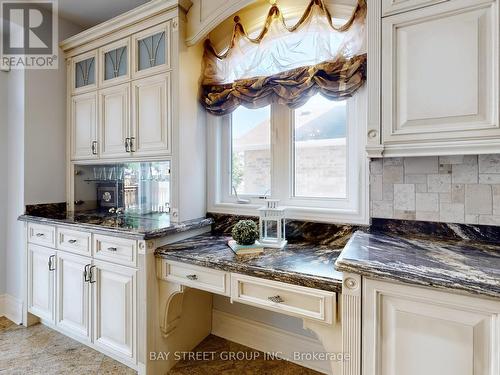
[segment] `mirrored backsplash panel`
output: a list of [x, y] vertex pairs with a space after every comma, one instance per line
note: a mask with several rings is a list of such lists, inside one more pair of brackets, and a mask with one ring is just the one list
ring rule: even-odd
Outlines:
[[140, 162], [88, 165], [75, 165], [75, 182], [74, 186], [75, 212], [96, 210], [103, 213], [113, 213], [118, 209], [124, 213], [144, 215], [160, 213], [168, 213], [170, 209], [170, 161], [160, 162]]

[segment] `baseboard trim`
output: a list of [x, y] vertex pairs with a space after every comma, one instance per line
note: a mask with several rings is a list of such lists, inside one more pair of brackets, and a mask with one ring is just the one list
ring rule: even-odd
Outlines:
[[22, 324], [22, 316], [23, 306], [22, 301], [8, 294], [0, 295], [0, 316], [4, 316], [13, 322], [17, 324]]
[[293, 359], [293, 352], [323, 352], [325, 351], [321, 343], [317, 340], [296, 334], [259, 322], [254, 321], [221, 311], [217, 310], [213, 310], [212, 321], [212, 334], [266, 353], [283, 353], [282, 358], [290, 361], [302, 366], [327, 374], [331, 373], [329, 362], [325, 361], [298, 361]]

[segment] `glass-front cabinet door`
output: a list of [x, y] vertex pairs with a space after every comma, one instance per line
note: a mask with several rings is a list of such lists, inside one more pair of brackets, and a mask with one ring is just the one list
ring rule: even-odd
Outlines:
[[73, 85], [72, 85], [74, 93], [80, 93], [93, 90], [97, 88], [97, 67], [98, 63], [97, 58], [97, 53], [95, 51], [78, 56], [73, 59], [72, 66], [72, 79]]
[[117, 84], [130, 79], [130, 44], [129, 37], [101, 48], [100, 51], [100, 83], [101, 87]]
[[157, 73], [158, 72], [170, 68], [170, 22], [167, 22], [134, 35], [133, 39], [134, 49], [134, 62], [135, 66], [134, 71], [134, 78], [140, 77]]

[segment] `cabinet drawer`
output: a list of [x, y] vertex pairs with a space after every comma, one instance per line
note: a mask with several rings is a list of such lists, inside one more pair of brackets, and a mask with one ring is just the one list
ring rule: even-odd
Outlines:
[[231, 274], [231, 297], [232, 301], [251, 305], [278, 312], [302, 318], [307, 318], [324, 322], [330, 324], [335, 320], [335, 293], [304, 287], [247, 276], [236, 274]]
[[450, 0], [382, 0], [382, 16], [387, 16], [393, 14], [404, 12], [411, 10], [416, 9]]
[[58, 249], [89, 256], [91, 255], [91, 234], [62, 228], [58, 228], [57, 245]]
[[224, 272], [186, 264], [164, 260], [162, 263], [162, 279], [176, 283], [211, 292], [224, 295], [229, 295], [228, 280], [229, 282], [229, 274]]
[[44, 225], [29, 223], [28, 226], [28, 242], [45, 246], [53, 248], [55, 247], [55, 227]]
[[137, 242], [134, 240], [123, 239], [119, 238], [100, 235], [94, 235], [94, 256], [96, 259], [100, 259], [115, 263], [131, 266], [136, 266]]

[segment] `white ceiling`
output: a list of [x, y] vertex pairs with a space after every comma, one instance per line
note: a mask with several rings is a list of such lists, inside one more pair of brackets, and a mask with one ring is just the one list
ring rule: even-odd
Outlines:
[[150, 0], [59, 0], [59, 16], [65, 19], [83, 27], [88, 28], [102, 22], [110, 19], [149, 1]]

